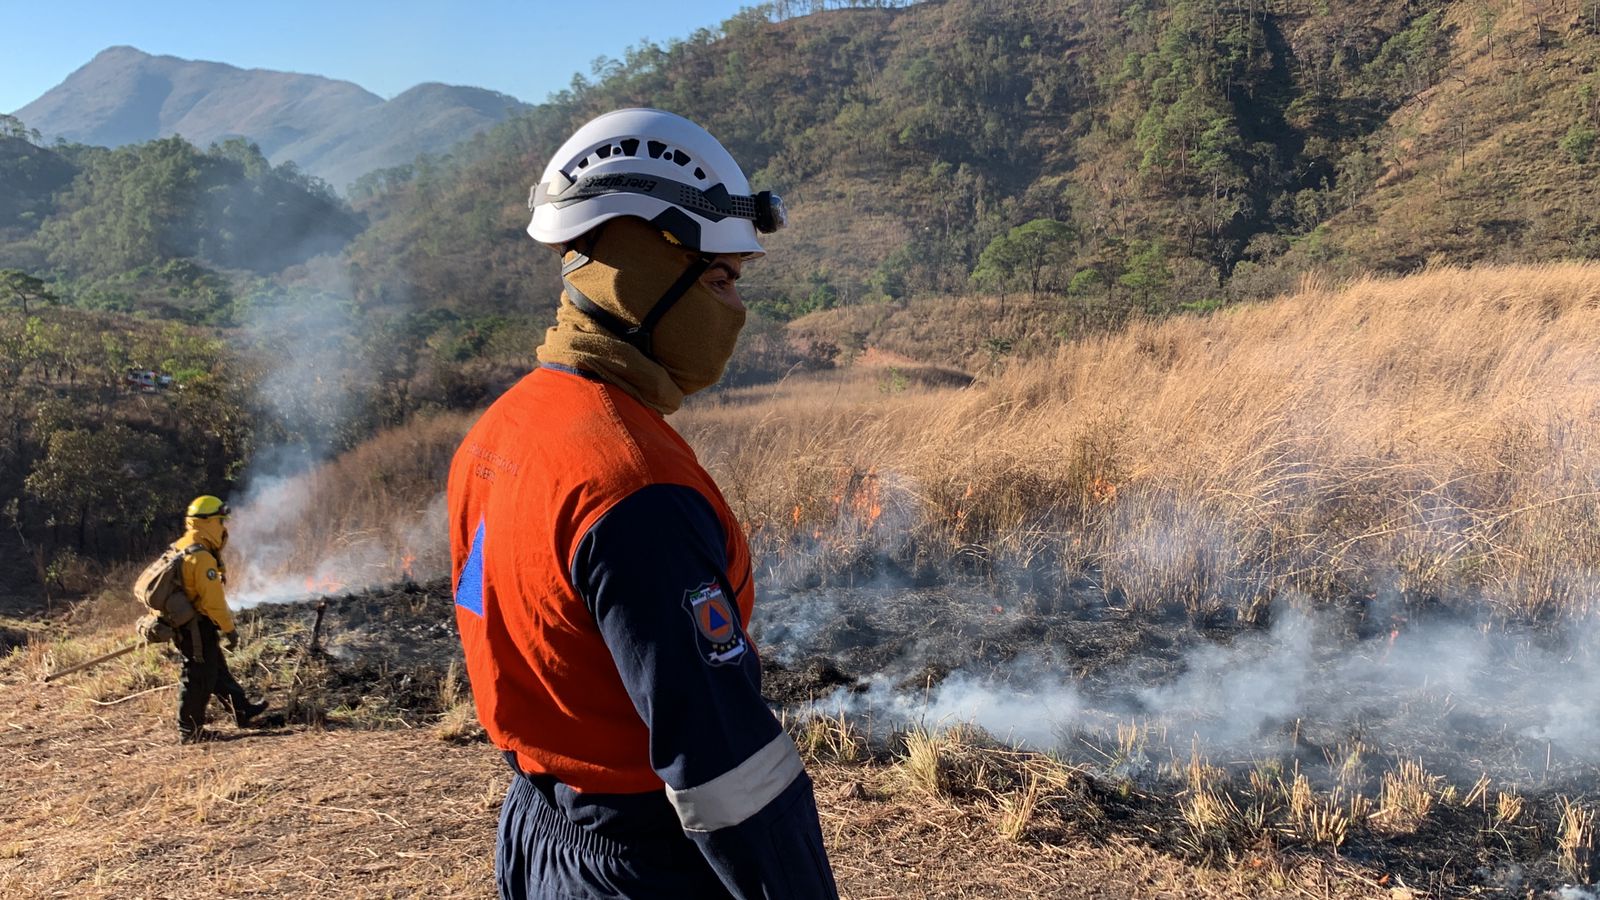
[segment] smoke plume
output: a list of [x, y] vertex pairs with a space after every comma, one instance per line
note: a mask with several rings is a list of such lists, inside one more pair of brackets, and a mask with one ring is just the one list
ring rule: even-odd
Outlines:
[[[1107, 629], [1092, 616], [1064, 615], [1045, 629], [1016, 629], [1024, 613], [994, 615], [989, 597], [967, 596], [968, 620], [950, 623], [937, 614], [924, 618], [950, 629], [955, 638], [932, 647], [926, 637], [896, 635], [901, 652], [857, 684], [814, 702], [813, 711], [859, 716], [879, 726], [977, 724], [999, 738], [1030, 748], [1080, 755], [1085, 742], [1107, 742], [1121, 724], [1158, 734], [1175, 754], [1197, 747], [1214, 758], [1326, 757], [1328, 764], [1354, 751], [1423, 758], [1438, 771], [1475, 777], [1484, 771], [1512, 781], [1538, 780], [1578, 766], [1600, 765], [1600, 665], [1593, 628], [1574, 626], [1564, 631], [1514, 631], [1470, 621], [1392, 621], [1392, 627], [1364, 637], [1352, 633], [1352, 611], [1314, 607], [1303, 598], [1280, 598], [1270, 628], [1210, 636], [1186, 623], [1118, 621], [1113, 627], [1185, 645], [1180, 652], [1152, 656], [1136, 650], [1103, 667], [1084, 655]], [[802, 596], [781, 597], [772, 615], [805, 618], [808, 610], [866, 616], [878, 623], [908, 619], [900, 604], [933, 610], [927, 592], [884, 591], [859, 604], [840, 604], [837, 594], [819, 606]], [[816, 643], [828, 628], [814, 623], [776, 632], [783, 657], [830, 656], [850, 672], [852, 651]], [[1001, 664], [970, 657], [982, 641], [1016, 654]], [[961, 645], [969, 652], [944, 678], [917, 683], [916, 672], [943, 669], [959, 657]], [[1018, 635], [1032, 633], [1039, 639], [1024, 646]]]
[[354, 293], [342, 261], [325, 257], [312, 260], [252, 306], [244, 328], [267, 368], [257, 384], [259, 406], [278, 423], [277, 442], [255, 455], [230, 506], [230, 604], [241, 607], [435, 577], [448, 569], [442, 478], [418, 484], [419, 449], [402, 438], [368, 451], [367, 444], [340, 455], [337, 449], [368, 429], [365, 405], [375, 378], [366, 348], [371, 323], [362, 319], [352, 301]]

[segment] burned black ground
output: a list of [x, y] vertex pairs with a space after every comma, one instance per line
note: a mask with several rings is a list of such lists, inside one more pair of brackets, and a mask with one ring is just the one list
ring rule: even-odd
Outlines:
[[[1084, 768], [1079, 789], [1049, 802], [1070, 806], [1073, 836], [1097, 841], [1130, 836], [1194, 862], [1224, 865], [1267, 846], [1282, 852], [1330, 852], [1272, 828], [1198, 836], [1180, 813], [1186, 762], [1198, 755], [1227, 774], [1219, 787], [1242, 806], [1257, 800], [1248, 784], [1251, 771], [1306, 777], [1322, 792], [1341, 786], [1377, 801], [1383, 776], [1405, 760], [1420, 760], [1443, 798], [1413, 831], [1354, 827], [1337, 852], [1440, 896], [1521, 896], [1586, 878], [1562, 864], [1554, 847], [1566, 801], [1600, 802], [1594, 757], [1528, 738], [1524, 713], [1539, 682], [1509, 678], [1506, 692], [1486, 708], [1423, 682], [1383, 683], [1387, 655], [1437, 624], [1471, 632], [1454, 614], [1357, 600], [1319, 608], [1319, 643], [1311, 645], [1303, 669], [1315, 677], [1295, 688], [1310, 706], [1304, 715], [1261, 716], [1247, 732], [1209, 746], [1203, 718], [1170, 729], [1153, 720], [1166, 708], [1152, 699], [1207, 664], [1254, 663], [1284, 611], [1275, 608], [1255, 622], [1133, 614], [1089, 589], [1048, 600], [1017, 594], [998, 597], [979, 583], [935, 587], [818, 588], [765, 594], [751, 631], [762, 652], [765, 691], [774, 706], [800, 716], [833, 703], [860, 713], [877, 694], [932, 697], [955, 676], [1026, 695], [1044, 673], [1075, 691], [1080, 714], [1054, 730], [1055, 743], [1039, 748]], [[437, 581], [256, 608], [241, 615], [263, 645], [254, 668], [289, 720], [335, 727], [402, 727], [434, 721], [467, 693], [447, 582]], [[1587, 654], [1557, 630], [1531, 628], [1503, 637], [1478, 664], [1515, 671], [1523, 652]], [[1528, 810], [1515, 822], [1496, 821], [1494, 799], [1500, 790], [1525, 798]], [[875, 745], [880, 759], [893, 753], [896, 721]], [[327, 603], [316, 650], [309, 645], [319, 599]], [[1144, 716], [1136, 747], [1118, 736], [1118, 724], [1131, 727]], [[1472, 804], [1461, 802], [1484, 775], [1493, 786]], [[930, 716], [922, 725], [953, 725]]]
[[[245, 675], [255, 675], [255, 686], [273, 696], [279, 715], [288, 721], [319, 725], [402, 726], [421, 724], [444, 714], [466, 689], [447, 582], [438, 581], [423, 585], [408, 583], [373, 590], [307, 598], [300, 602], [260, 606], [240, 613], [242, 628], [260, 638], [258, 655]], [[317, 627], [319, 602], [325, 606]]]

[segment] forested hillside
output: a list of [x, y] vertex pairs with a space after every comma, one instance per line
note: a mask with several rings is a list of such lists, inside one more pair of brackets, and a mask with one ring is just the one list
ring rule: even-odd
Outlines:
[[0, 242], [14, 240], [37, 228], [42, 218], [52, 212], [52, 195], [68, 186], [76, 174], [76, 169], [58, 154], [35, 144], [36, 136], [30, 134], [15, 120], [0, 120], [0, 186], [5, 187], [0, 192]]
[[447, 161], [367, 178], [356, 196], [376, 220], [355, 251], [374, 299], [404, 289], [455, 309], [531, 311], [549, 305], [550, 261], [516, 244], [526, 192], [547, 156], [576, 122], [628, 103], [661, 105], [702, 121], [745, 162], [758, 186], [786, 192], [794, 222], [747, 283], [778, 314], [929, 293], [1024, 290], [1157, 310], [1281, 290], [1306, 269], [1407, 271], [1436, 256], [1455, 262], [1591, 255], [1600, 251], [1595, 225], [1579, 212], [1596, 204], [1594, 65], [1600, 54], [1594, 1], [1418, 0], [1401, 4], [1304, 0], [1264, 3], [934, 0], [901, 8], [848, 8], [789, 18], [791, 3], [767, 5], [677, 43], [638, 46], [529, 114], [477, 139]]
[[[318, 182], [289, 167], [273, 167], [252, 144], [232, 140], [202, 152], [176, 137], [112, 149], [69, 144], [41, 148], [38, 135], [9, 117], [0, 117], [0, 421], [0, 465], [1, 577], [13, 591], [32, 580], [58, 592], [79, 584], [90, 563], [142, 552], [165, 531], [154, 527], [201, 484], [222, 486], [237, 477], [257, 446], [323, 446], [335, 440], [342, 408], [307, 391], [260, 392], [261, 381], [297, 351], [318, 358], [291, 338], [308, 308], [338, 301], [336, 296], [291, 286], [283, 271], [319, 254], [336, 253], [361, 229], [362, 220]], [[315, 331], [326, 341], [350, 340], [334, 357], [355, 366], [365, 359], [351, 329], [324, 324]], [[344, 371], [329, 366], [328, 393], [349, 388]], [[273, 321], [242, 336], [236, 325]], [[303, 411], [321, 401], [320, 415]]]
[[202, 152], [178, 137], [114, 149], [62, 143], [50, 150], [37, 146], [16, 120], [2, 117], [15, 135], [0, 140], [0, 268], [14, 268], [52, 277], [59, 293], [75, 305], [98, 309], [145, 312], [169, 318], [228, 323], [243, 279], [271, 274], [320, 254], [338, 252], [362, 228], [362, 221], [320, 183], [289, 166], [273, 167], [254, 145], [233, 139]]

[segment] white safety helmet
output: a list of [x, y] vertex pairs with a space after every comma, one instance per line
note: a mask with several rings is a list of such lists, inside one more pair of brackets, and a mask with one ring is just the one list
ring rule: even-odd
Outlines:
[[559, 148], [530, 194], [529, 207], [533, 216], [527, 232], [536, 240], [561, 252], [567, 243], [616, 216], [634, 216], [649, 221], [685, 245], [706, 254], [741, 254], [753, 257], [765, 253], [756, 234], [774, 232], [786, 223], [782, 199], [768, 191], [751, 196], [748, 181], [735, 160], [715, 138], [691, 120], [660, 110], [635, 107], [603, 114], [581, 127]]

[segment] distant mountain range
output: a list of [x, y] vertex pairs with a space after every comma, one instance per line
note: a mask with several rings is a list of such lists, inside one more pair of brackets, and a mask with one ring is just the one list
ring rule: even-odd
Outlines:
[[257, 144], [274, 164], [291, 161], [342, 191], [365, 172], [409, 162], [421, 153], [437, 153], [528, 108], [513, 97], [478, 88], [429, 83], [418, 85], [387, 101], [355, 84], [316, 76], [151, 55], [132, 47], [117, 46], [103, 52], [14, 115], [47, 137], [113, 147], [178, 134], [202, 148], [217, 141], [240, 136]]

